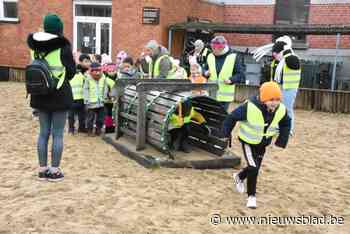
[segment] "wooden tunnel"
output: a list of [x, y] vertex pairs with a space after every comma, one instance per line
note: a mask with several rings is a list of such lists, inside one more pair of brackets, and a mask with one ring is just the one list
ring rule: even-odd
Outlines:
[[[211, 134], [209, 136], [198, 124], [190, 124], [190, 134], [189, 139], [191, 144], [217, 155], [221, 156], [226, 148], [227, 143], [220, 138], [220, 128], [227, 114], [226, 112], [217, 101], [207, 96], [195, 96], [191, 94], [191, 92], [172, 93], [155, 91], [146, 92], [146, 142], [152, 145], [163, 152], [168, 152], [169, 148], [170, 137], [168, 130], [171, 115], [175, 112], [178, 102], [190, 99], [193, 107], [196, 111], [203, 115], [207, 122], [207, 124], [211, 130]], [[124, 93], [120, 98], [120, 106], [119, 115], [120, 131], [123, 133], [136, 138], [137, 126], [137, 119], [138, 94], [136, 90], [136, 86], [130, 86], [125, 88]]]
[[[227, 114], [220, 104], [212, 97], [216, 97], [217, 84], [213, 83], [199, 84], [191, 84], [189, 80], [157, 80], [119, 79], [115, 86], [114, 120], [116, 124], [115, 135], [105, 135], [103, 139], [108, 143], [112, 145], [121, 153], [131, 159], [146, 167], [159, 167], [207, 169], [214, 169], [231, 168], [240, 164], [240, 159], [231, 152], [227, 151], [227, 142], [222, 139], [220, 133], [221, 126]], [[168, 130], [171, 116], [175, 113], [179, 102], [182, 102], [186, 100], [190, 100], [194, 109], [204, 117], [210, 130], [192, 122], [190, 124], [190, 130], [189, 141], [194, 147], [194, 153], [189, 155], [182, 155], [181, 152], [176, 152], [176, 157], [174, 157], [170, 149], [170, 135]], [[209, 96], [200, 96], [192, 94], [193, 89], [205, 89], [209, 91]], [[153, 146], [154, 147], [146, 147], [146, 143]]]

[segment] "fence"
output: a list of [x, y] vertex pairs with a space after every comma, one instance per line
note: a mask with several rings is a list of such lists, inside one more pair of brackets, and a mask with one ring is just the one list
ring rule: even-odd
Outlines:
[[[322, 111], [326, 112], [339, 113], [350, 113], [350, 91], [335, 91], [318, 89], [300, 88], [296, 100], [295, 107], [301, 109]], [[242, 102], [250, 97], [258, 94], [258, 86], [236, 85], [235, 102]]]

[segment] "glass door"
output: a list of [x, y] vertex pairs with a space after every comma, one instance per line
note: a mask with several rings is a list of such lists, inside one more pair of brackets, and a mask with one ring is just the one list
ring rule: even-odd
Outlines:
[[104, 54], [111, 55], [112, 51], [111, 50], [112, 17], [111, 16], [112, 5], [111, 1], [85, 1], [75, 0], [73, 4], [74, 12], [74, 42], [73, 51], [79, 51], [83, 53], [94, 54]]
[[77, 50], [81, 52], [82, 53], [92, 54], [96, 54], [96, 23], [78, 22], [77, 23], [77, 42], [76, 47], [77, 45]]

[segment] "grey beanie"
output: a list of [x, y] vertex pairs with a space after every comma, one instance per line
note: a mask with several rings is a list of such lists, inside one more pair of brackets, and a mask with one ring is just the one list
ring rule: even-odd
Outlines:
[[155, 40], [150, 40], [146, 45], [145, 47], [153, 50], [156, 50], [159, 46], [158, 42]]

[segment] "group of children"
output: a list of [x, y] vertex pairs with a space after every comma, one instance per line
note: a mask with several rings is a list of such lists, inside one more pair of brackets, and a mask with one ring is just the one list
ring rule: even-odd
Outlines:
[[112, 119], [113, 101], [112, 89], [117, 78], [138, 78], [139, 75], [134, 66], [133, 59], [127, 56], [125, 52], [122, 52], [118, 54], [116, 63], [107, 62], [101, 63], [103, 59], [101, 56], [93, 56], [85, 54], [78, 55], [79, 57], [76, 74], [70, 82], [74, 101], [68, 115], [69, 129], [69, 133], [73, 134], [76, 132], [75, 125], [75, 117], [78, 116], [78, 125], [77, 132], [82, 133], [86, 133], [90, 136], [101, 134], [103, 125], [105, 125], [105, 132], [110, 133], [114, 131], [113, 118]]

